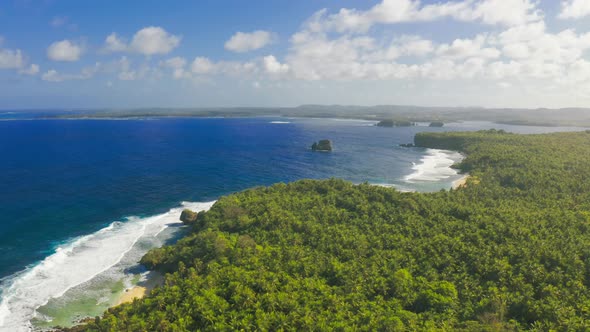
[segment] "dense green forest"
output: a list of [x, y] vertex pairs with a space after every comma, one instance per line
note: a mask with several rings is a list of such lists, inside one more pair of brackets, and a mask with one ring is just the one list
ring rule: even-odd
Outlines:
[[416, 138], [416, 145], [462, 150], [468, 157], [458, 166], [473, 175], [465, 188], [426, 194], [408, 193], [366, 184], [356, 185], [336, 179], [321, 181], [307, 180], [252, 189], [221, 198], [209, 212], [199, 214], [190, 234], [176, 244], [151, 251], [141, 260], [146, 266], [169, 273], [164, 286], [155, 289], [147, 298], [111, 309], [104, 316], [72, 330], [81, 331], [192, 331], [203, 330], [420, 331], [590, 331], [590, 132], [535, 135], [517, 135], [493, 130], [474, 133], [419, 134]]

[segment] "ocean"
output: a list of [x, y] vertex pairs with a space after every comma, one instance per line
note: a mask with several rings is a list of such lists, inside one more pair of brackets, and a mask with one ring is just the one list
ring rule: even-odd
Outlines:
[[[416, 132], [431, 131], [476, 130], [493, 128], [522, 133], [581, 130], [576, 128], [507, 126], [483, 122], [451, 123], [442, 128], [431, 128], [424, 124], [413, 127], [386, 128], [376, 127], [373, 121], [299, 118], [169, 118], [81, 120], [35, 120], [39, 113], [0, 111], [0, 331], [25, 331], [59, 325], [69, 325], [83, 317], [98, 315], [114, 303], [122, 292], [145, 278], [147, 272], [136, 263], [147, 250], [175, 240], [184, 231], [177, 218], [184, 207], [205, 211], [221, 196], [256, 186], [306, 179], [342, 178], [357, 183], [365, 182], [394, 187], [399, 190], [427, 192], [447, 189], [461, 176], [449, 166], [463, 159], [459, 152], [402, 147], [398, 144], [411, 143]], [[311, 152], [310, 145], [321, 138], [333, 140], [334, 151], [330, 153]]]

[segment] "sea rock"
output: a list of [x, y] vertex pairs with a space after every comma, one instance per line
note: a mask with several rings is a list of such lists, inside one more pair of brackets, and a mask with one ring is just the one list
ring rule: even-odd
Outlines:
[[383, 120], [376, 124], [376, 126], [385, 127], [407, 127], [413, 126], [417, 125], [413, 122], [405, 120], [392, 120], [386, 119], [388, 120]]
[[402, 147], [411, 148], [416, 146], [412, 143], [404, 143], [406, 144], [401, 144], [398, 146]]
[[188, 209], [184, 209], [181, 214], [180, 219], [183, 223], [184, 224], [190, 224], [194, 223], [197, 219], [198, 217], [198, 213], [190, 210]]
[[324, 139], [326, 140], [321, 140], [318, 142], [314, 142], [311, 147], [312, 151], [332, 151], [332, 143], [330, 140]]
[[429, 127], [443, 127], [444, 125], [444, 123], [439, 121], [435, 121], [430, 123]]

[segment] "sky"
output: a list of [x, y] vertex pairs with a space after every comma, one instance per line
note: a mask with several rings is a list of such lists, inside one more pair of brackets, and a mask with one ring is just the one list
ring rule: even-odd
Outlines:
[[55, 0], [1, 0], [0, 5], [0, 109], [111, 108], [172, 107], [296, 106], [306, 104], [520, 107], [590, 107], [590, 0], [584, 0], [297, 0], [199, 0], [159, 1], [155, 0], [99, 1]]

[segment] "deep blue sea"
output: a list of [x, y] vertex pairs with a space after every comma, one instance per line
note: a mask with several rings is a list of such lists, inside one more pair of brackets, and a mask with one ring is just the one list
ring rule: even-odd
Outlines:
[[[252, 118], [227, 119], [217, 118], [183, 118], [116, 120], [28, 120], [34, 115], [23, 112], [0, 112], [0, 134], [0, 279], [0, 330], [28, 330], [30, 320], [41, 326], [91, 314], [90, 306], [99, 312], [111, 304], [112, 298], [97, 291], [105, 284], [137, 282], [132, 268], [142, 254], [151, 247], [161, 245], [174, 236], [181, 207], [205, 209], [218, 197], [251, 187], [308, 178], [319, 179], [334, 177], [352, 181], [394, 186], [400, 190], [431, 191], [450, 188], [452, 182], [461, 176], [448, 167], [462, 158], [455, 152], [398, 147], [402, 143], [411, 143], [416, 132], [427, 131], [472, 130], [499, 128], [522, 133], [573, 130], [578, 128], [552, 128], [508, 126], [474, 122], [450, 124], [441, 129], [422, 126], [398, 128], [382, 128], [369, 121], [320, 119]], [[310, 152], [309, 145], [320, 139], [332, 139], [335, 151], [329, 153]], [[76, 311], [60, 319], [58, 312], [77, 300]], [[79, 294], [87, 294], [83, 302]]]

